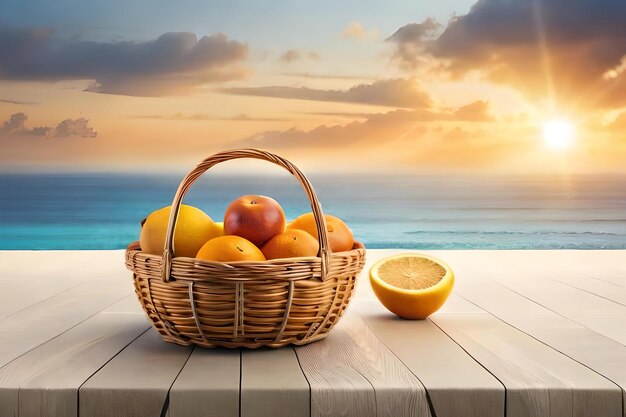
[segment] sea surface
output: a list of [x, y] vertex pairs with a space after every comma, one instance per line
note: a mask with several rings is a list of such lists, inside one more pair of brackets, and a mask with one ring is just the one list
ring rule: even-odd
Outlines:
[[[337, 215], [349, 224], [357, 238], [370, 248], [466, 249], [626, 249], [626, 177], [583, 176], [525, 177], [459, 177], [399, 176], [345, 177], [313, 176], [311, 180], [326, 213]], [[138, 238], [141, 220], [152, 211], [170, 204], [180, 180], [179, 175], [69, 174], [1, 174], [0, 179], [0, 249], [120, 249]], [[288, 176], [214, 176], [201, 177], [184, 202], [200, 207], [216, 220], [221, 220], [228, 203], [240, 195], [251, 193], [269, 195], [279, 201], [290, 219], [310, 210], [307, 198], [294, 179]]]

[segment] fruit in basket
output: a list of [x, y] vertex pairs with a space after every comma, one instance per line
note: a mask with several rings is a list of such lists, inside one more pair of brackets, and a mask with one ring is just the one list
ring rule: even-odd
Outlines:
[[422, 254], [402, 254], [385, 258], [375, 263], [370, 270], [370, 282], [373, 290], [378, 299], [388, 310], [405, 319], [424, 319], [439, 309], [444, 303], [451, 292], [454, 284], [454, 273], [446, 263], [437, 258]]
[[216, 222], [217, 228], [218, 226], [219, 234], [218, 236], [223, 236], [225, 235], [224, 228], [224, 223], [222, 222]]
[[219, 262], [250, 261], [265, 261], [266, 259], [260, 249], [247, 239], [239, 236], [228, 235], [215, 238], [207, 242], [201, 247], [196, 256], [197, 259]]
[[[187, 205], [181, 205], [174, 235], [174, 256], [179, 257], [194, 257], [202, 245], [209, 240], [220, 235], [220, 229], [212, 219], [201, 210], [195, 207]], [[152, 213], [147, 217], [143, 225], [140, 236], [140, 244], [142, 251], [150, 254], [159, 255], [163, 254], [167, 229], [171, 210], [171, 206], [167, 206]]]
[[260, 248], [267, 259], [272, 259], [300, 257], [318, 256], [319, 246], [318, 241], [305, 231], [296, 229], [291, 229], [273, 237]]
[[236, 235], [247, 239], [255, 245], [260, 246], [274, 236], [283, 232], [285, 227], [285, 215], [280, 205], [273, 199], [269, 197], [257, 195], [246, 195], [238, 198], [229, 205], [224, 216], [224, 230], [226, 235]]
[[[352, 232], [348, 226], [339, 218], [331, 215], [324, 215], [327, 227], [330, 250], [334, 252], [339, 252], [351, 250], [354, 244], [354, 240]], [[296, 229], [303, 230], [310, 234], [317, 240], [318, 236], [316, 222], [313, 213], [309, 212], [296, 218], [289, 226], [288, 230]]]

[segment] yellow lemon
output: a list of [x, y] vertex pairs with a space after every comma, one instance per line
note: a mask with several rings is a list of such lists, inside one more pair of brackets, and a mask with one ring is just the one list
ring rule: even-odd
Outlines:
[[[211, 239], [223, 235], [219, 227], [210, 217], [201, 210], [195, 207], [186, 205], [181, 205], [174, 235], [174, 248], [175, 252], [174, 256], [183, 257], [194, 257], [205, 242]], [[140, 244], [142, 251], [152, 254], [159, 255], [163, 254], [166, 233], [170, 215], [171, 207], [167, 206], [156, 211], [150, 214], [143, 225], [140, 236]]]
[[452, 290], [454, 283], [454, 274], [450, 267], [440, 259], [424, 254], [409, 254], [397, 255], [385, 258], [375, 263], [370, 270], [370, 280], [373, 291], [379, 300], [388, 310], [405, 319], [424, 319], [439, 309], [445, 302]]

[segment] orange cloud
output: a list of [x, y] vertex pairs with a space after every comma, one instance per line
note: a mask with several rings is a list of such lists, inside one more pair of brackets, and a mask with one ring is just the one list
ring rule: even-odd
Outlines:
[[526, 0], [513, 1], [479, 0], [466, 15], [454, 17], [441, 32], [433, 19], [404, 26], [388, 39], [395, 44], [395, 55], [405, 67], [412, 67], [427, 55], [441, 62], [450, 74], [458, 77], [478, 70], [492, 81], [513, 86], [535, 100], [553, 99], [563, 107], [576, 107], [584, 109], [603, 107], [618, 107], [626, 104], [626, 74], [623, 70], [622, 59], [626, 52], [626, 3], [622, 0], [585, 0], [572, 2], [565, 0], [544, 1]]
[[486, 101], [479, 100], [466, 105], [459, 108], [454, 112], [454, 116], [459, 120], [465, 121], [482, 122], [487, 122], [493, 120], [493, 116], [489, 113], [489, 103]]
[[[372, 114], [362, 121], [355, 121], [344, 125], [322, 126], [307, 131], [294, 128], [282, 131], [269, 131], [243, 139], [237, 145], [271, 149], [291, 155], [310, 155], [323, 154], [326, 161], [350, 161], [363, 166], [372, 166], [374, 170], [392, 168], [399, 170], [417, 168], [442, 170], [457, 169], [488, 169], [498, 166], [511, 165], [507, 162], [526, 152], [530, 152], [525, 134], [515, 139], [505, 128], [492, 129], [488, 132], [458, 118], [455, 111], [441, 112], [425, 110], [397, 110], [382, 114]], [[437, 122], [440, 126], [433, 126], [432, 122]]]
[[620, 131], [626, 131], [626, 111], [619, 114], [607, 127], [609, 130]]
[[248, 121], [252, 122], [261, 121], [267, 121], [271, 122], [280, 121], [287, 121], [292, 119], [280, 118], [271, 118], [253, 117], [243, 113], [238, 115], [227, 117], [212, 116], [212, 115], [202, 113], [190, 114], [174, 113], [176, 114], [162, 115], [157, 114], [141, 115], [133, 115], [129, 118], [136, 119], [163, 120], [194, 121]]
[[429, 94], [419, 89], [416, 81], [408, 79], [377, 80], [370, 84], [358, 84], [346, 90], [322, 90], [303, 87], [271, 86], [267, 87], [231, 88], [225, 88], [217, 91], [229, 94], [270, 97], [292, 99], [337, 102], [355, 103], [395, 107], [412, 108], [421, 108], [430, 107], [433, 102]]
[[44, 126], [29, 128], [25, 125], [29, 117], [24, 113], [15, 113], [9, 117], [0, 128], [0, 132], [1, 136], [6, 136], [10, 137], [19, 136], [27, 136], [53, 138], [60, 137], [70, 137], [93, 138], [97, 137], [97, 133], [89, 124], [89, 120], [82, 117], [75, 119], [66, 119], [61, 122], [55, 127], [48, 127]]
[[0, 98], [0, 103], [12, 104], [17, 105], [30, 105], [39, 104], [37, 103], [28, 101], [16, 100], [8, 99], [4, 99]]
[[341, 37], [352, 39], [366, 40], [369, 39], [376, 39], [378, 36], [378, 30], [376, 29], [367, 30], [358, 22], [351, 22], [340, 34]]

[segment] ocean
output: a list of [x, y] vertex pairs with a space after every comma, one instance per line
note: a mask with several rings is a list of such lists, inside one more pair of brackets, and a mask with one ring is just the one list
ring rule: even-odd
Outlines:
[[[337, 215], [348, 223], [357, 238], [370, 248], [458, 249], [626, 249], [626, 177], [581, 176], [527, 177], [361, 176], [348, 177], [312, 176], [311, 180], [326, 213]], [[141, 220], [152, 211], [170, 204], [182, 176], [175, 175], [69, 174], [1, 174], [0, 179], [0, 249], [121, 249], [138, 238]], [[265, 194], [278, 200], [290, 219], [310, 210], [306, 196], [290, 176], [247, 176], [205, 175], [190, 191], [184, 203], [198, 206], [219, 222], [229, 202], [243, 194]]]

